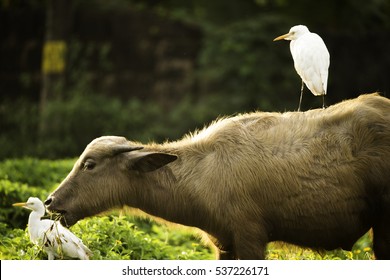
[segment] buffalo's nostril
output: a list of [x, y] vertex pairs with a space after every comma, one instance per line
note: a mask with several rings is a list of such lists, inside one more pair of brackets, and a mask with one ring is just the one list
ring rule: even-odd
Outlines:
[[52, 202], [52, 198], [47, 198], [49, 199], [45, 200], [44, 204], [47, 206], [49, 206], [51, 203]]

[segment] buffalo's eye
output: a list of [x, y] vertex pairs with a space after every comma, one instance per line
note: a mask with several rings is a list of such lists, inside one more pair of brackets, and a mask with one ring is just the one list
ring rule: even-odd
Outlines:
[[88, 160], [84, 162], [81, 165], [81, 167], [83, 171], [92, 170], [96, 165], [96, 163], [90, 160]]

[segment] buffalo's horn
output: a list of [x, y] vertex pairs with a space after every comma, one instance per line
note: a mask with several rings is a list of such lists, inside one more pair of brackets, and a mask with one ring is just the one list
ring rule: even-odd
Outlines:
[[130, 152], [136, 150], [140, 150], [144, 148], [145, 147], [138, 146], [120, 145], [119, 145], [112, 148], [112, 153], [114, 156], [121, 153]]

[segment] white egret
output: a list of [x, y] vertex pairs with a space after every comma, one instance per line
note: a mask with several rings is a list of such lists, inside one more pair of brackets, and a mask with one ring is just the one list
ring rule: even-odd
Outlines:
[[323, 100], [323, 109], [325, 106], [324, 98], [326, 94], [327, 90], [328, 70], [330, 62], [330, 55], [324, 42], [318, 34], [310, 32], [306, 26], [302, 25], [298, 25], [291, 28], [289, 32], [274, 39], [274, 41], [283, 40], [290, 40], [290, 49], [294, 62], [294, 66], [302, 81], [301, 92], [298, 110], [299, 112], [301, 106], [304, 83], [315, 96], [322, 96]]
[[66, 256], [86, 260], [92, 253], [82, 242], [82, 241], [66, 228], [62, 226], [59, 222], [47, 219], [41, 219], [45, 213], [45, 208], [43, 202], [39, 199], [35, 197], [31, 197], [25, 202], [12, 204], [15, 206], [20, 206], [32, 210], [31, 214], [29, 216], [28, 225], [28, 229], [31, 242], [43, 248], [48, 255], [48, 259], [52, 260], [56, 257], [61, 257]]

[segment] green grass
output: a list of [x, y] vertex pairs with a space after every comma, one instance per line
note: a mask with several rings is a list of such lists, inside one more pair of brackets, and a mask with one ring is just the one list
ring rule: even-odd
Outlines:
[[267, 248], [268, 252], [267, 259], [274, 260], [370, 260], [374, 259], [374, 255], [372, 249], [372, 243], [371, 238], [369, 233], [367, 233], [355, 243], [352, 251], [347, 251], [339, 249], [331, 251], [316, 251], [309, 249], [296, 246], [289, 244], [275, 242], [269, 244]]
[[[123, 259], [135, 260], [142, 259], [214, 259], [213, 250], [202, 243], [196, 232], [180, 227], [162, 225], [148, 219], [123, 215], [113, 212], [108, 215], [88, 218], [79, 222], [70, 229], [93, 251], [92, 259], [116, 260]], [[29, 196], [36, 196], [43, 199], [51, 192], [70, 171], [75, 160], [73, 159], [52, 161], [27, 158], [26, 159], [8, 160], [0, 162], [0, 259], [24, 260], [29, 259], [47, 259], [47, 255], [39, 247], [32, 244], [29, 240], [28, 233], [25, 229], [30, 211], [24, 209], [12, 207], [12, 203], [26, 201]], [[368, 233], [357, 242], [352, 251], [337, 250], [325, 252], [319, 252], [283, 243], [270, 243], [267, 248], [267, 258], [281, 260], [287, 259], [300, 260], [331, 260], [373, 259], [371, 235]]]
[[[193, 259], [212, 259], [213, 256], [209, 248], [202, 245], [199, 240], [194, 235], [183, 230], [170, 231], [166, 226], [158, 225], [153, 222], [146, 221], [142, 221], [126, 216], [108, 215], [110, 216], [88, 218], [81, 221], [71, 228], [72, 232], [81, 238], [84, 244], [88, 246], [94, 254], [90, 259], [101, 260], [129, 260], [152, 259], [160, 260], [165, 259], [178, 259], [182, 260]], [[15, 260], [36, 259], [47, 259], [47, 255], [37, 246], [30, 243], [27, 230], [4, 228], [5, 223], [0, 225], [3, 236], [0, 242], [0, 259], [11, 259]], [[142, 225], [144, 223], [150, 223], [152, 228], [151, 232], [146, 232], [136, 224]]]

